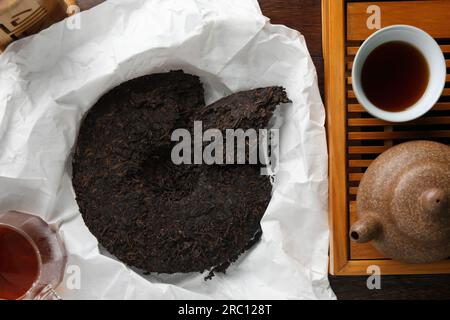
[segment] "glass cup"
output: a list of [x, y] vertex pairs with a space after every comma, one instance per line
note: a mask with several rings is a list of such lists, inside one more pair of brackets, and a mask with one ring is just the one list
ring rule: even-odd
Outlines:
[[67, 260], [65, 248], [55, 228], [36, 216], [18, 212], [0, 213], [0, 299], [33, 300], [61, 300], [54, 290], [62, 281]]

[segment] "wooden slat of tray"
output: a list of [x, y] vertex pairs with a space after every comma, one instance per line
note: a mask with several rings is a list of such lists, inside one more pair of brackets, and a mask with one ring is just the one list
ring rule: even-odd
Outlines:
[[346, 117], [346, 111], [344, 107], [346, 103], [345, 93], [346, 87], [345, 79], [341, 76], [345, 74], [345, 31], [344, 18], [345, 12], [343, 0], [322, 0], [323, 40], [323, 47], [325, 62], [324, 74], [325, 78], [325, 94], [327, 106], [335, 106], [334, 108], [327, 107], [327, 132], [328, 138], [330, 175], [329, 179], [330, 187], [329, 203], [332, 213], [330, 217], [330, 273], [337, 274], [348, 264], [349, 256], [349, 240], [347, 235], [348, 229], [348, 208], [346, 186], [347, 188], [346, 171], [346, 147], [347, 143], [345, 127]]
[[[376, 4], [381, 8], [382, 20], [382, 27], [397, 24], [407, 24], [416, 26], [426, 31], [435, 38], [449, 38], [450, 22], [449, 16], [450, 8], [450, 1], [446, 0], [432, 1], [411, 1], [379, 2], [373, 1], [369, 4]], [[349, 3], [347, 9], [347, 41], [364, 40], [374, 31], [367, 29], [360, 26], [366, 26], [366, 22], [368, 17], [367, 11], [368, 3]]]
[[375, 264], [381, 266], [383, 274], [409, 274], [450, 273], [450, 261], [426, 265], [408, 265], [387, 259], [370, 244], [352, 244], [348, 239], [349, 225], [357, 220], [356, 207], [356, 196], [359, 184], [365, 171], [376, 157], [396, 144], [410, 140], [427, 139], [450, 144], [450, 75], [447, 76], [447, 84], [441, 99], [427, 115], [421, 118], [407, 123], [395, 124], [376, 119], [369, 115], [357, 101], [351, 87], [351, 70], [356, 53], [363, 40], [376, 30], [367, 30], [366, 23], [368, 6], [375, 4], [380, 6], [382, 14], [382, 27], [397, 24], [408, 24], [421, 27], [437, 39], [446, 57], [447, 65], [450, 69], [450, 11], [450, 1], [432, 0], [426, 1], [356, 2], [341, 0], [322, 0], [323, 6], [325, 70], [325, 89], [328, 119], [327, 123], [330, 154], [330, 218], [331, 226], [330, 273], [338, 275], [355, 275], [366, 274], [367, 266]]
[[[434, 274], [446, 274], [450, 273], [450, 261], [442, 261], [431, 264], [405, 264], [397, 261], [380, 259], [382, 260], [351, 260], [347, 262], [343, 268], [339, 270], [339, 272], [334, 275], [351, 276], [359, 276], [361, 275], [368, 276], [367, 268], [370, 266], [375, 265], [379, 267], [382, 275], [411, 275]], [[339, 0], [332, 0], [337, 1]]]

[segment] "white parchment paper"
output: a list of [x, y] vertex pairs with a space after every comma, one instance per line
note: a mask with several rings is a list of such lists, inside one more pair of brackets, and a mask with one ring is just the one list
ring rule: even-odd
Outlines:
[[[110, 0], [80, 15], [81, 29], [70, 30], [64, 21], [36, 35], [14, 43], [0, 57], [0, 210], [18, 210], [39, 215], [48, 222], [59, 226], [68, 251], [69, 268], [64, 282], [58, 290], [62, 297], [70, 299], [334, 299], [327, 277], [328, 246], [327, 203], [327, 154], [324, 124], [324, 110], [317, 84], [316, 72], [303, 37], [296, 31], [270, 23], [262, 14], [256, 0]], [[101, 253], [96, 239], [85, 226], [77, 205], [71, 181], [71, 155], [82, 117], [105, 92], [124, 81], [143, 75], [176, 69], [199, 75], [205, 85], [208, 104], [233, 92], [271, 85], [284, 85], [293, 103], [282, 110], [281, 157], [280, 172], [277, 176], [273, 198], [262, 221], [263, 235], [261, 242], [245, 254], [223, 275], [219, 274], [209, 281], [204, 281], [201, 274], [143, 276], [113, 258]], [[78, 270], [82, 279], [78, 290], [75, 277]]]

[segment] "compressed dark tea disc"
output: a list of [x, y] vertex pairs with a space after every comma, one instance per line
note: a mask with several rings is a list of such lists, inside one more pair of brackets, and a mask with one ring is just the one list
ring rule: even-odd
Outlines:
[[271, 198], [271, 185], [268, 177], [261, 176], [259, 165], [210, 166], [206, 165], [175, 165], [171, 160], [171, 151], [174, 144], [169, 137], [176, 128], [192, 128], [193, 120], [203, 120], [208, 127], [224, 129], [237, 121], [245, 128], [265, 128], [277, 104], [289, 101], [283, 89], [278, 87], [254, 90], [228, 97], [209, 107], [205, 107], [203, 87], [198, 77], [177, 71], [163, 74], [156, 74], [131, 80], [115, 88], [102, 97], [92, 108], [82, 123], [73, 161], [73, 183], [81, 213], [89, 229], [109, 252], [125, 263], [151, 273], [179, 273], [212, 271], [223, 271], [243, 252], [258, 240], [260, 235], [260, 221]]

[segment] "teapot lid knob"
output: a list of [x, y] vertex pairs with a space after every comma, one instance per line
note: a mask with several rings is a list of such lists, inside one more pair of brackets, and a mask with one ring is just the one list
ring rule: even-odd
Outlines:
[[443, 189], [435, 188], [424, 191], [420, 197], [420, 200], [423, 210], [429, 213], [434, 214], [445, 214], [448, 210], [448, 196]]

